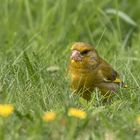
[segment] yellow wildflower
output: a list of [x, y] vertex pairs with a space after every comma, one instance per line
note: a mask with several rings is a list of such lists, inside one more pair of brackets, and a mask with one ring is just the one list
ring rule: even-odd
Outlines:
[[136, 120], [139, 125], [140, 125], [140, 115], [138, 115]]
[[87, 115], [88, 114], [84, 111], [79, 109], [74, 108], [70, 108], [68, 112], [68, 115], [71, 116], [81, 119], [85, 119]]
[[0, 116], [5, 117], [7, 117], [13, 113], [14, 109], [13, 105], [11, 104], [0, 104]]
[[54, 112], [46, 112], [43, 117], [43, 120], [47, 122], [48, 122], [52, 121], [56, 119], [56, 113]]

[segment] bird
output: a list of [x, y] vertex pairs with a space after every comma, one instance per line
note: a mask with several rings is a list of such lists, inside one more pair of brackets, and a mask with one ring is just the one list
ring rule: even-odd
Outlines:
[[68, 68], [68, 72], [71, 82], [71, 87], [75, 94], [76, 93], [80, 93], [80, 97], [81, 95], [85, 100], [89, 101], [91, 99], [91, 95], [96, 88], [100, 90], [101, 93], [104, 97], [106, 99], [112, 96], [112, 94], [116, 92], [119, 87], [127, 87], [120, 78], [120, 76], [117, 71], [112, 68], [112, 66], [101, 57], [99, 55], [96, 49], [91, 45], [87, 43], [81, 42], [76, 42], [72, 45], [71, 50], [71, 52], [69, 65]]

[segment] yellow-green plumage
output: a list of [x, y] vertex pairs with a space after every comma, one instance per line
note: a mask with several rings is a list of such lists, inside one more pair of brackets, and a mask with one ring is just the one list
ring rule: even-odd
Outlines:
[[72, 53], [70, 61], [69, 69], [69, 73], [71, 80], [71, 86], [73, 90], [77, 91], [81, 91], [83, 98], [86, 98], [84, 99], [89, 100], [91, 97], [91, 93], [95, 88], [99, 88], [102, 94], [108, 96], [112, 93], [115, 92], [118, 87], [122, 82], [119, 83], [115, 82], [114, 81], [119, 78], [119, 76], [117, 72], [104, 60], [100, 57], [95, 49], [96, 48], [94, 48], [88, 44], [82, 43], [83, 42], [78, 42], [73, 44], [72, 47]]

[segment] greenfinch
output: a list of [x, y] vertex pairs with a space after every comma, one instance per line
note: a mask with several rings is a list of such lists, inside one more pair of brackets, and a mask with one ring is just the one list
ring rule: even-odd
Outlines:
[[88, 44], [81, 42], [77, 42], [73, 44], [71, 48], [71, 52], [69, 68], [69, 73], [71, 81], [71, 88], [77, 93], [81, 93], [81, 96], [88, 101], [91, 99], [91, 93], [97, 88], [100, 90], [102, 95], [104, 95], [105, 98], [107, 98], [117, 91], [118, 87], [123, 86], [123, 82], [120, 79], [120, 77], [117, 71], [114, 70], [111, 65], [106, 62], [103, 58], [101, 58], [95, 48]]

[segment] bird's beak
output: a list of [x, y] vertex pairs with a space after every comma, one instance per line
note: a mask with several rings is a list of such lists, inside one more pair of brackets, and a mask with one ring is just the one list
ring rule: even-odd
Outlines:
[[70, 58], [71, 58], [71, 60], [77, 61], [81, 61], [82, 59], [80, 52], [76, 50], [73, 50]]

